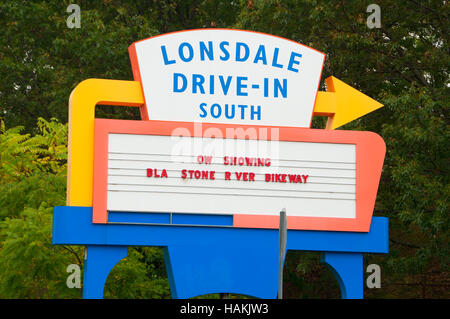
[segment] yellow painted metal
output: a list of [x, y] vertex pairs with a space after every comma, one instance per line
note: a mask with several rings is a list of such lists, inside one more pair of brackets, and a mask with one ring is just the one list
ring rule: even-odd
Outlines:
[[334, 115], [336, 111], [336, 94], [333, 92], [319, 91], [316, 98], [316, 101], [314, 109], [314, 115], [317, 116], [330, 116], [328, 117], [334, 116]]
[[87, 79], [77, 85], [70, 95], [69, 104], [69, 129], [68, 152], [67, 193], [67, 206], [92, 206], [93, 180], [94, 146], [94, 129], [95, 105], [108, 105], [139, 106], [144, 105], [144, 100], [140, 83], [135, 81], [105, 80], [107, 79]]
[[382, 104], [355, 89], [333, 76], [331, 76], [325, 80], [327, 87], [327, 92], [318, 92], [314, 111], [314, 115], [319, 116], [329, 116], [326, 129], [335, 129], [371, 112], [383, 106]]

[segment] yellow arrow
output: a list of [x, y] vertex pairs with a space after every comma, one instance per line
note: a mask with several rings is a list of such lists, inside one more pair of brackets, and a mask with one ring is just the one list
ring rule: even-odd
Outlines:
[[314, 111], [314, 116], [327, 116], [329, 117], [326, 128], [332, 130], [352, 121], [373, 111], [383, 106], [384, 105], [378, 102], [350, 86], [333, 76], [330, 76], [325, 80], [327, 88], [327, 92], [323, 92], [319, 91], [316, 100]]

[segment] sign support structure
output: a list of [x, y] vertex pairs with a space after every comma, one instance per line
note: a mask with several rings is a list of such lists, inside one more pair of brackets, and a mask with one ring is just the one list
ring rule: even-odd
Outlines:
[[[135, 81], [89, 79], [82, 82], [73, 90], [69, 100], [69, 147], [67, 205], [54, 208], [52, 242], [56, 245], [86, 245], [82, 298], [101, 299], [108, 274], [119, 261], [126, 257], [129, 245], [162, 247], [172, 298], [187, 298], [215, 293], [232, 293], [267, 299], [282, 298], [283, 266], [287, 250], [321, 251], [323, 261], [332, 271], [340, 286], [342, 298], [355, 299], [363, 298], [363, 253], [389, 253], [388, 218], [372, 216], [385, 150], [384, 142], [376, 134], [368, 132], [334, 131], [336, 127], [383, 106], [334, 77], [326, 79], [328, 92], [317, 92], [324, 55], [313, 49], [285, 39], [242, 30], [206, 29], [166, 35], [137, 42], [129, 48]], [[275, 129], [278, 135], [276, 143], [285, 154], [280, 157], [270, 155], [255, 157], [250, 153], [228, 152], [225, 157], [204, 152], [211, 144], [199, 151], [175, 155], [170, 152], [183, 143], [219, 141], [230, 146], [244, 140], [251, 145], [272, 145], [273, 141], [264, 133], [264, 129]], [[95, 106], [101, 104], [140, 107], [142, 121], [95, 119]], [[311, 130], [309, 126], [313, 114], [329, 116], [328, 130]], [[303, 93], [307, 96], [299, 106], [291, 88], [304, 84]], [[229, 129], [247, 132], [257, 131], [255, 136], [225, 137]], [[237, 98], [232, 119], [230, 105], [213, 99]], [[164, 92], [170, 86], [168, 98], [178, 111], [169, 111]], [[212, 122], [202, 122], [198, 129], [194, 116], [209, 117]], [[299, 128], [290, 126], [295, 115], [303, 120]], [[235, 75], [231, 68], [248, 71], [249, 76]], [[273, 108], [282, 104], [289, 114], [280, 114]], [[141, 60], [152, 54], [161, 59], [161, 65], [154, 64], [157, 59]], [[156, 83], [148, 69], [158, 68]], [[211, 64], [218, 73], [206, 76]], [[284, 208], [277, 217], [277, 207], [281, 204]], [[299, 146], [304, 151], [297, 154]]]
[[[233, 229], [229, 227], [205, 227], [137, 225], [92, 224], [92, 208], [86, 207], [62, 206], [54, 208], [54, 221], [53, 244], [87, 246], [87, 251], [83, 279], [83, 298], [92, 299], [103, 299], [104, 284], [111, 269], [122, 259], [127, 257], [127, 246], [150, 246], [163, 247], [165, 261], [172, 298], [184, 299], [207, 294], [227, 292], [246, 295], [258, 298], [273, 299], [277, 297], [278, 289], [278, 229]], [[340, 286], [342, 299], [363, 299], [363, 253], [388, 253], [388, 219], [383, 217], [373, 217], [369, 233], [287, 230], [287, 250], [314, 251], [322, 253], [322, 262], [331, 269]], [[253, 239], [242, 246], [242, 239]], [[208, 244], [204, 243], [204, 236], [208, 237]]]
[[279, 238], [279, 264], [278, 269], [279, 275], [278, 288], [278, 299], [283, 299], [283, 269], [286, 250], [287, 231], [287, 227], [286, 210], [283, 208], [280, 212]]

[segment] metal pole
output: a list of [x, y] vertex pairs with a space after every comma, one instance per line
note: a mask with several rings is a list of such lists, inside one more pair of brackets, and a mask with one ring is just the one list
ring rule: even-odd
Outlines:
[[282, 299], [283, 291], [283, 263], [285, 255], [287, 238], [287, 228], [286, 209], [284, 208], [280, 211], [279, 234], [279, 256], [278, 289], [278, 299]]

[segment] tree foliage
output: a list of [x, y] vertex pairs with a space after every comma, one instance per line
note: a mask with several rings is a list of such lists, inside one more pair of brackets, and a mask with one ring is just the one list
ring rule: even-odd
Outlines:
[[[449, 136], [448, 113], [450, 56], [448, 46], [449, 29], [448, 24], [449, 7], [447, 2], [438, 0], [408, 1], [381, 0], [377, 2], [381, 9], [381, 28], [369, 29], [366, 23], [368, 2], [360, 0], [252, 0], [230, 1], [195, 0], [127, 1], [76, 1], [81, 9], [81, 28], [69, 29], [66, 24], [68, 1], [51, 0], [41, 1], [0, 0], [0, 75], [0, 114], [2, 118], [0, 129], [0, 297], [47, 298], [71, 298], [81, 296], [81, 291], [65, 287], [66, 268], [70, 263], [82, 264], [83, 248], [50, 245], [52, 206], [64, 205], [67, 146], [67, 103], [71, 90], [81, 81], [88, 78], [133, 79], [127, 49], [132, 42], [159, 34], [184, 29], [224, 27], [254, 30], [284, 37], [310, 46], [327, 54], [322, 79], [333, 75], [384, 104], [383, 108], [346, 125], [344, 129], [373, 131], [381, 135], [388, 146], [374, 215], [390, 217], [390, 254], [365, 256], [365, 264], [378, 263], [382, 269], [382, 289], [364, 290], [368, 297], [448, 297], [449, 285], [448, 258], [449, 216], [448, 212], [449, 180]], [[105, 296], [127, 298], [164, 298], [170, 296], [161, 251], [156, 248], [130, 248], [128, 257], [115, 267], [107, 281]], [[289, 253], [286, 265], [286, 297], [338, 297], [335, 283], [320, 263], [317, 255]], [[97, 117], [140, 118], [135, 108], [103, 107], [97, 111]], [[314, 127], [323, 127], [324, 119], [314, 119]]]
[[[60, 123], [56, 120], [49, 121], [39, 118], [37, 124], [38, 134], [33, 135], [22, 133], [23, 127], [6, 129], [4, 123], [0, 121], [0, 148], [1, 152], [0, 165], [0, 298], [80, 298], [82, 292], [78, 289], [69, 289], [65, 283], [68, 277], [67, 268], [70, 264], [83, 265], [84, 251], [83, 247], [57, 246], [51, 244], [53, 207], [65, 205], [67, 142], [67, 125]], [[155, 248], [129, 248], [128, 256], [115, 268], [108, 280], [105, 291], [105, 297], [116, 298], [160, 298], [169, 296], [168, 284], [162, 261], [162, 250]]]
[[6, 129], [2, 120], [0, 135], [0, 238], [1, 242], [0, 251], [0, 298], [44, 298], [75, 297], [77, 293], [68, 289], [61, 289], [66, 277], [65, 267], [80, 260], [81, 253], [79, 248], [59, 247], [51, 245], [52, 217], [52, 210], [54, 206], [63, 205], [65, 201], [65, 165], [67, 153], [67, 126], [54, 120], [48, 122], [39, 118], [37, 127], [40, 133], [33, 136], [21, 133], [22, 127]]

